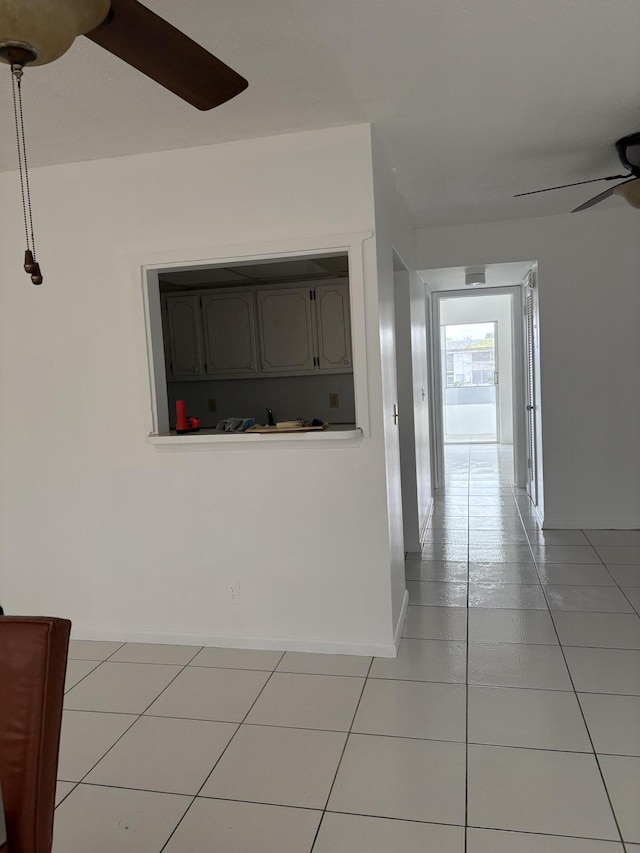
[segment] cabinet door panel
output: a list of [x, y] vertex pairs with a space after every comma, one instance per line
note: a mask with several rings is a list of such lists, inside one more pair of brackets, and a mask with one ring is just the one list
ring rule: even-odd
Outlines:
[[315, 303], [318, 345], [319, 366], [321, 370], [351, 369], [352, 363], [349, 299], [348, 284], [327, 284], [315, 286], [316, 298]]
[[314, 370], [314, 357], [311, 306], [309, 289], [271, 290], [258, 294], [258, 318], [260, 334], [261, 367], [262, 373], [293, 373], [301, 371], [308, 372]]
[[198, 324], [199, 318], [197, 298], [192, 296], [180, 297], [170, 297], [166, 300], [170, 332], [171, 372], [174, 377], [189, 376], [202, 375], [202, 365], [200, 339]]
[[208, 375], [256, 375], [258, 367], [255, 340], [254, 294], [245, 292], [234, 294], [218, 294], [202, 297], [202, 307], [205, 348], [205, 370]]

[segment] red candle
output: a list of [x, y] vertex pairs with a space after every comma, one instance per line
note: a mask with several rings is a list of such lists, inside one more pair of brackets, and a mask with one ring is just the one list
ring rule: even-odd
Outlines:
[[184, 400], [176, 400], [176, 433], [184, 433], [188, 432], [188, 426], [186, 418], [186, 409]]

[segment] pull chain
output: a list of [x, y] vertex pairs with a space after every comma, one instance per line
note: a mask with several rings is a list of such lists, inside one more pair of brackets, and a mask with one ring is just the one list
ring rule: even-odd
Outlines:
[[18, 160], [26, 244], [24, 269], [29, 274], [34, 285], [42, 284], [43, 279], [36, 255], [32, 212], [23, 114], [21, 84], [23, 73], [23, 65], [14, 62], [11, 67], [12, 91], [18, 155]]

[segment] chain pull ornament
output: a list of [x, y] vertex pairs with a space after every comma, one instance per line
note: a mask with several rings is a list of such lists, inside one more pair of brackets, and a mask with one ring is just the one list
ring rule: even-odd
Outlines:
[[26, 246], [24, 265], [25, 272], [30, 275], [32, 283], [37, 286], [43, 283], [43, 277], [36, 255], [30, 191], [23, 114], [21, 85], [23, 74], [23, 63], [15, 61], [10, 64], [18, 157]]

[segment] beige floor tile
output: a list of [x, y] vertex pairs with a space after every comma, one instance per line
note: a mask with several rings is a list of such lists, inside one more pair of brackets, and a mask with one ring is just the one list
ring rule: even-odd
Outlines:
[[625, 565], [623, 564], [636, 565], [640, 563], [640, 545], [632, 546], [597, 546], [596, 549], [602, 561], [606, 564]]
[[538, 569], [540, 580], [544, 585], [584, 586], [615, 586], [615, 582], [608, 570], [603, 565], [583, 564], [549, 564], [540, 565]]
[[619, 823], [623, 839], [626, 841], [640, 844], [640, 757], [624, 757], [607, 755], [598, 757], [607, 789], [612, 801], [614, 810]]
[[69, 659], [67, 665], [65, 679], [65, 694], [70, 690], [91, 672], [101, 665], [99, 661], [95, 661], [80, 659]]
[[353, 725], [353, 731], [360, 733], [465, 742], [466, 702], [466, 685], [410, 681], [368, 680]]
[[471, 609], [476, 607], [493, 609], [498, 608], [529, 610], [547, 610], [547, 604], [540, 584], [475, 583], [469, 583], [469, 604]]
[[467, 629], [467, 614], [465, 608], [455, 607], [446, 607], [414, 606], [410, 605], [407, 609], [406, 619], [403, 631], [403, 637], [417, 639], [429, 639], [465, 641]]
[[472, 608], [469, 612], [469, 642], [486, 643], [505, 643], [559, 645], [552, 620], [548, 611], [536, 610], [516, 610], [505, 608]]
[[180, 667], [176, 666], [149, 664], [112, 663], [107, 661], [68, 692], [65, 698], [65, 709], [127, 713], [142, 713], [164, 689], [180, 671]]
[[461, 642], [430, 640], [402, 639], [396, 658], [375, 658], [370, 671], [370, 678], [387, 678], [395, 680], [436, 681], [444, 682], [461, 683], [465, 682], [466, 646]]
[[577, 700], [573, 692], [546, 690], [470, 686], [469, 691], [469, 742], [474, 743], [568, 751], [591, 752], [591, 745]]
[[203, 799], [199, 798], [195, 802], [162, 853], [207, 853], [215, 851], [222, 853], [309, 853], [322, 815], [322, 811], [250, 803]]
[[56, 808], [65, 798], [76, 786], [76, 782], [69, 782], [58, 780], [56, 786], [55, 802]]
[[123, 645], [121, 642], [103, 641], [77, 640], [72, 639], [69, 643], [69, 648], [68, 659], [73, 660], [78, 659], [103, 661], [107, 659]]
[[618, 833], [594, 755], [499, 747], [470, 745], [468, 756], [469, 783], [468, 819], [471, 826], [539, 833], [618, 840]]
[[200, 667], [187, 667], [151, 706], [148, 711], [148, 715], [228, 722], [241, 722], [255, 701], [269, 678], [269, 673], [262, 672]]
[[201, 650], [191, 662], [191, 666], [196, 666], [254, 670], [273, 671], [283, 656], [284, 652], [276, 651], [209, 647]]
[[344, 814], [327, 813], [323, 819], [319, 834], [313, 849], [313, 853], [425, 853], [430, 850], [436, 853], [464, 853], [464, 831], [462, 827], [447, 826]]
[[280, 672], [333, 675], [354, 676], [366, 677], [372, 658], [367, 656], [319, 654], [314, 654], [299, 652], [287, 652], [277, 666], [276, 671]]
[[545, 835], [477, 829], [469, 828], [467, 842], [467, 853], [623, 853], [622, 845], [616, 842], [598, 841], [575, 838], [564, 838]]
[[329, 802], [328, 810], [366, 815], [452, 824], [463, 824], [465, 811], [465, 748], [463, 744], [354, 734], [350, 736]]
[[632, 613], [608, 613], [565, 611], [554, 611], [553, 618], [561, 643], [566, 646], [575, 646], [613, 648], [622, 649], [640, 649], [640, 617]]
[[588, 693], [608, 693], [630, 695], [640, 695], [640, 651], [611, 649], [566, 647], [565, 654], [576, 691]]
[[150, 663], [184, 665], [190, 662], [200, 649], [200, 646], [136, 643], [126, 643], [111, 656], [110, 661], [138, 663]]
[[148, 853], [157, 853], [163, 846], [189, 806], [191, 798], [177, 795], [101, 787], [81, 784], [76, 787], [56, 810], [53, 853]]
[[235, 724], [229, 723], [154, 717], [141, 717], [89, 774], [85, 781], [94, 784], [149, 790], [180, 794], [196, 794], [237, 729]]
[[137, 715], [65, 710], [63, 716], [58, 769], [58, 779], [79, 782], [107, 752], [136, 720]]
[[201, 796], [207, 797], [322, 809], [326, 804], [347, 737], [347, 733], [245, 725], [240, 729], [201, 791]]
[[550, 609], [554, 611], [579, 611], [632, 613], [633, 609], [618, 587], [612, 587], [577, 585], [570, 586], [554, 585], [545, 585], [544, 589]]
[[492, 686], [531, 688], [554, 690], [573, 690], [561, 648], [549, 645], [497, 644], [471, 643], [469, 647], [469, 661], [468, 672], [469, 684]]
[[603, 694], [592, 694], [580, 693], [579, 698], [589, 731], [593, 740], [595, 751], [599, 753], [640, 756], [640, 696], [627, 696]]
[[468, 579], [467, 562], [436, 561], [438, 560], [420, 562], [407, 560], [405, 564], [405, 576], [406, 580], [429, 582], [443, 582], [466, 583]]
[[539, 585], [540, 581], [535, 564], [531, 563], [471, 563], [469, 567], [469, 579], [471, 583], [485, 583], [494, 584], [499, 583], [529, 585]]
[[601, 561], [596, 552], [590, 545], [581, 546], [559, 545], [532, 545], [532, 550], [535, 560], [538, 565], [559, 563], [600, 564]]
[[438, 606], [453, 607], [451, 606], [466, 607], [467, 601], [467, 583], [424, 581], [416, 581], [406, 580], [406, 588], [409, 594], [409, 603], [413, 605]]
[[364, 684], [364, 679], [338, 676], [275, 673], [248, 716], [246, 722], [262, 725], [284, 726], [337, 731], [349, 731]]
[[640, 564], [617, 565], [613, 564], [607, 564], [607, 568], [610, 573], [618, 584], [623, 587], [627, 586], [634, 587], [640, 586]]

